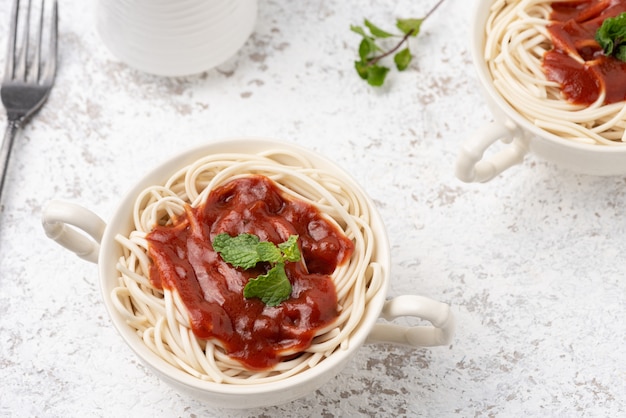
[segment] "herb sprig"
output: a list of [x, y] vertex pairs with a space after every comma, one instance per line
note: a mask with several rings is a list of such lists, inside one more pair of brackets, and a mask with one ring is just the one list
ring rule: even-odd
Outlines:
[[[369, 85], [377, 87], [383, 85], [390, 68], [380, 64], [381, 60], [392, 55], [396, 68], [400, 71], [404, 71], [409, 65], [413, 57], [408, 44], [409, 37], [416, 37], [419, 33], [423, 22], [439, 7], [443, 0], [439, 0], [423, 18], [396, 19], [396, 26], [402, 34], [397, 34], [386, 31], [377, 26], [367, 19], [364, 19], [364, 26], [351, 25], [350, 29], [362, 37], [358, 48], [359, 60], [354, 63], [356, 71], [361, 78], [367, 81]], [[394, 38], [399, 40], [392, 48], [385, 50], [380, 44], [380, 40]], [[405, 43], [406, 47], [402, 48]]]
[[260, 241], [258, 236], [251, 234], [243, 234], [233, 237], [225, 233], [217, 235], [213, 241], [213, 249], [219, 253], [224, 261], [236, 267], [247, 269], [253, 268], [260, 262], [267, 262], [272, 264], [272, 268], [265, 274], [249, 280], [245, 286], [243, 294], [245, 298], [260, 298], [267, 306], [276, 306], [290, 297], [292, 289], [291, 284], [286, 276], [285, 267], [285, 262], [295, 262], [301, 260], [301, 254], [297, 243], [298, 235], [291, 235], [288, 240], [277, 245], [266, 241]]
[[596, 32], [595, 38], [602, 48], [607, 56], [612, 56], [626, 63], [626, 12], [625, 12], [615, 17], [605, 19]]

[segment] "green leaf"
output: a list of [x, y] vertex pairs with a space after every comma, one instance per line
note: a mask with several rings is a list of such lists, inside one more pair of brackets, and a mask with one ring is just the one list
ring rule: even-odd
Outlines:
[[363, 38], [359, 46], [359, 56], [361, 60], [366, 61], [369, 55], [372, 51], [372, 47], [371, 42], [372, 41], [367, 38]]
[[256, 249], [258, 261], [263, 262], [269, 262], [276, 263], [281, 262], [283, 258], [280, 250], [274, 244], [270, 242], [265, 241], [258, 243]]
[[264, 275], [261, 275], [255, 279], [250, 279], [244, 288], [243, 294], [245, 298], [260, 298], [267, 306], [276, 306], [290, 297], [292, 289], [291, 284], [286, 275], [283, 263], [278, 263]]
[[626, 46], [626, 12], [625, 12], [615, 17], [605, 19], [596, 32], [595, 37], [596, 40], [603, 49], [606, 55], [612, 55], [621, 60], [626, 62], [626, 59], [623, 59], [626, 53], [622, 51], [622, 46]]
[[377, 87], [382, 86], [385, 80], [387, 74], [389, 70], [389, 68], [382, 66], [374, 65], [368, 67], [367, 81], [369, 85]]
[[364, 37], [368, 37], [368, 36], [363, 28], [359, 26], [351, 25], [350, 28], [350, 30]]
[[368, 67], [366, 62], [362, 61], [355, 61], [355, 68], [357, 72], [362, 79], [367, 80], [369, 71], [368, 72]]
[[405, 34], [406, 34], [412, 31], [411, 36], [414, 37], [418, 35], [420, 31], [421, 25], [424, 19], [409, 18], [411, 19], [397, 19], [396, 26]]
[[285, 261], [295, 262], [301, 260], [301, 254], [298, 245], [297, 241], [299, 237], [298, 235], [290, 235], [287, 241], [279, 244], [278, 243], [278, 247], [283, 254]]
[[364, 23], [368, 28], [369, 29], [371, 34], [376, 37], [379, 38], [384, 38], [393, 37], [394, 35], [381, 29], [369, 21], [370, 20], [364, 19]]
[[399, 52], [394, 55], [394, 61], [398, 70], [401, 71], [405, 70], [409, 65], [412, 59], [412, 55], [408, 47]]
[[257, 251], [257, 247], [259, 243], [259, 239], [256, 235], [248, 234], [241, 234], [235, 237], [232, 237], [225, 233], [217, 235], [214, 239], [213, 244], [214, 250], [218, 252], [226, 262], [236, 267], [247, 269], [254, 267], [259, 261], [259, 257]]
[[615, 54], [614, 54], [616, 58], [624, 62], [626, 62], [626, 45], [621, 45], [617, 50]]

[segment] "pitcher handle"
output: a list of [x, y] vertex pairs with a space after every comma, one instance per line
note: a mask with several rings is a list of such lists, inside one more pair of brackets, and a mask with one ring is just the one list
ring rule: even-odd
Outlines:
[[448, 305], [423, 296], [411, 295], [402, 295], [386, 301], [380, 316], [388, 321], [403, 316], [414, 316], [428, 321], [432, 324], [409, 327], [379, 322], [375, 324], [368, 337], [368, 342], [385, 342], [416, 347], [429, 347], [445, 345], [449, 344], [454, 333], [455, 324], [454, 317]]
[[47, 236], [62, 246], [77, 254], [80, 257], [90, 262], [97, 263], [100, 244], [106, 225], [104, 221], [94, 213], [83, 207], [72, 203], [55, 200], [53, 200], [44, 208], [42, 216], [42, 224]]

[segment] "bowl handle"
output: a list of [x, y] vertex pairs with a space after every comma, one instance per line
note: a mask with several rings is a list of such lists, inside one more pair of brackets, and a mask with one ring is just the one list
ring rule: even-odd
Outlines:
[[429, 321], [432, 325], [423, 325], [410, 327], [378, 322], [374, 326], [368, 337], [367, 342], [385, 342], [416, 347], [428, 347], [446, 345], [450, 342], [454, 333], [455, 322], [449, 305], [439, 302], [423, 296], [411, 295], [403, 295], [387, 301], [383, 307], [381, 317], [388, 320], [403, 316], [413, 316]]
[[[514, 165], [522, 163], [524, 157], [528, 151], [527, 145], [519, 128], [512, 122], [492, 122], [477, 130], [463, 145], [457, 159], [455, 175], [463, 182], [485, 182], [489, 181], [507, 169]], [[487, 158], [483, 158], [485, 151], [498, 140], [508, 144], [504, 149]]]
[[[102, 219], [92, 212], [81, 206], [71, 203], [55, 200], [53, 200], [44, 208], [42, 216], [42, 224], [47, 236], [62, 246], [77, 254], [80, 257], [90, 262], [97, 263], [100, 244], [106, 225]], [[85, 234], [79, 232], [77, 229], [82, 230]], [[90, 238], [84, 234], [90, 235]]]

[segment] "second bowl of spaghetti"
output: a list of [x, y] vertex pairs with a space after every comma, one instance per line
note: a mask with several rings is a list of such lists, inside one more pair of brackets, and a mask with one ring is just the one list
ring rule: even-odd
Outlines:
[[[448, 345], [455, 325], [448, 305], [414, 294], [385, 299], [390, 280], [390, 250], [384, 225], [370, 198], [350, 176], [326, 158], [289, 142], [255, 139], [237, 139], [211, 143], [179, 155], [154, 169], [127, 194], [108, 225], [88, 209], [68, 202], [52, 201], [43, 212], [43, 224], [48, 236], [87, 260], [98, 263], [103, 300], [114, 325], [128, 345], [157, 375], [177, 389], [216, 407], [248, 408], [280, 404], [310, 393], [337, 374], [363, 343], [381, 341], [418, 347]], [[412, 315], [429, 321], [431, 325], [406, 327], [378, 320]]]
[[[464, 143], [457, 161], [456, 176], [466, 182], [487, 182], [513, 165], [521, 163], [528, 152], [576, 172], [594, 175], [626, 175], [626, 63], [604, 51], [595, 36], [605, 21], [616, 18], [626, 11], [626, 1], [588, 2], [478, 0], [475, 4], [471, 28], [471, 53], [478, 77], [495, 120], [480, 129]], [[499, 150], [494, 144], [499, 141], [507, 143]], [[491, 155], [483, 156], [491, 148]]]

